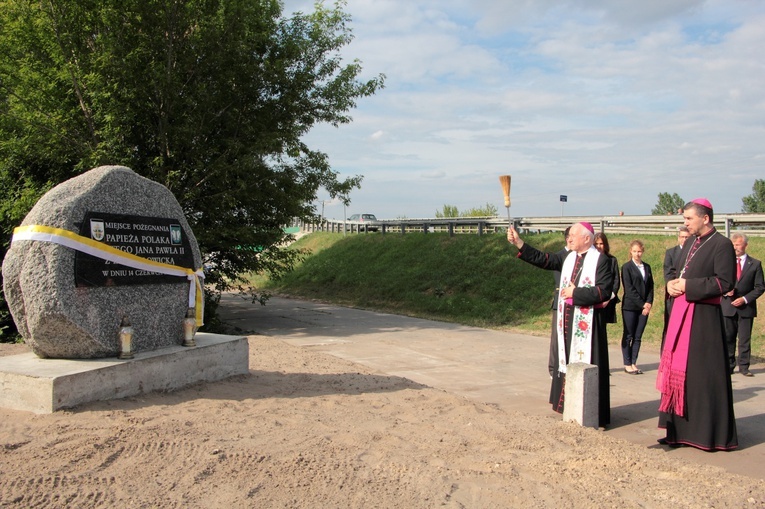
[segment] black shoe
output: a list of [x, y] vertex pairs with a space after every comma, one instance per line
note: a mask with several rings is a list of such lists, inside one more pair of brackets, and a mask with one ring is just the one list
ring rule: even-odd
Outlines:
[[661, 445], [666, 445], [672, 448], [676, 448], [685, 447], [685, 444], [679, 443], [672, 443], [668, 442], [666, 438], [661, 438], [656, 441]]
[[754, 374], [747, 370], [740, 370], [740, 373], [744, 376], [749, 377], [753, 377], [754, 375]]

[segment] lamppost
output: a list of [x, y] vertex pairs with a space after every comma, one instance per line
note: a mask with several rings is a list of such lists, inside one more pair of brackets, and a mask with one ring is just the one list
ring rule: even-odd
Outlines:
[[319, 226], [321, 231], [324, 231], [324, 208], [325, 204], [329, 203], [333, 200], [321, 200], [321, 214]]
[[347, 224], [347, 211], [346, 209], [349, 203], [350, 203], [350, 199], [348, 195], [339, 195], [338, 198], [342, 201], [344, 209], [343, 214], [343, 236], [346, 236]]

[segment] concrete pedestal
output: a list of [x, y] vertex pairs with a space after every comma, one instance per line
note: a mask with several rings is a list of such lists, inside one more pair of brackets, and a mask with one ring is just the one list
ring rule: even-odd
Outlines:
[[124, 360], [113, 358], [74, 360], [52, 359], [41, 359], [31, 352], [12, 356], [0, 357], [0, 407], [39, 413], [51, 413], [60, 409], [73, 407], [87, 402], [122, 398], [158, 390], [174, 390], [202, 381], [217, 381], [231, 376], [249, 373], [249, 349], [246, 337], [199, 333], [195, 337], [196, 347], [173, 346], [153, 351], [136, 353], [134, 359]]
[[574, 421], [585, 427], [599, 428], [599, 414], [598, 410], [599, 400], [598, 367], [592, 364], [578, 363], [572, 363], [567, 366], [564, 409], [563, 416], [563, 421]]

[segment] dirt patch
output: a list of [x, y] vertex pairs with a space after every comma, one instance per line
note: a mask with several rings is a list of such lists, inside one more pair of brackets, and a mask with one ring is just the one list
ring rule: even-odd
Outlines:
[[[264, 336], [250, 336], [250, 374], [215, 383], [204, 383], [171, 393], [154, 393], [121, 400], [95, 403], [45, 416], [0, 408], [0, 507], [169, 507], [204, 508], [261, 507], [394, 507], [417, 508], [446, 507], [588, 507], [765, 508], [765, 482], [672, 458], [661, 450], [651, 450], [550, 416], [546, 418], [507, 412], [400, 378], [377, 373], [335, 357], [295, 347]], [[0, 345], [0, 356], [25, 352], [24, 345]]]

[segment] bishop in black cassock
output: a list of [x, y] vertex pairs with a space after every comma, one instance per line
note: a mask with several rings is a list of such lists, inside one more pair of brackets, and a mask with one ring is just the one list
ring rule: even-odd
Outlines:
[[[675, 297], [657, 379], [657, 387], [662, 393], [659, 416], [659, 428], [666, 428], [666, 437], [658, 441], [671, 446], [688, 445], [707, 451], [736, 449], [738, 445], [723, 319], [720, 302], [722, 295], [731, 290], [735, 280], [735, 254], [731, 241], [714, 229], [712, 222], [712, 208], [707, 199], [697, 199], [684, 206], [685, 223], [692, 235], [685, 243], [676, 264], [678, 278], [668, 283], [668, 291]], [[690, 325], [683, 340], [680, 323]]]
[[[591, 307], [593, 311], [590, 363], [598, 366], [599, 396], [599, 424], [602, 428], [610, 423], [610, 399], [608, 349], [606, 331], [606, 323], [603, 316], [604, 308], [592, 308], [594, 306], [610, 299], [614, 276], [609, 258], [591, 249], [594, 233], [591, 225], [584, 223], [577, 223], [571, 226], [570, 234], [572, 238], [571, 251], [567, 253], [548, 253], [542, 252], [523, 242], [512, 227], [508, 232], [508, 240], [519, 248], [518, 258], [545, 270], [561, 271], [567, 256], [580, 257], [575, 263], [572, 274], [561, 274], [573, 280], [572, 303], [564, 306], [563, 327], [567, 365], [571, 361], [571, 343], [576, 324], [572, 323], [575, 307]], [[559, 413], [563, 412], [565, 396], [565, 374], [557, 370], [552, 377], [550, 400], [553, 409]], [[584, 259], [588, 256], [598, 256], [594, 285], [587, 287], [578, 287]], [[558, 361], [556, 350], [554, 360], [557, 367]]]

